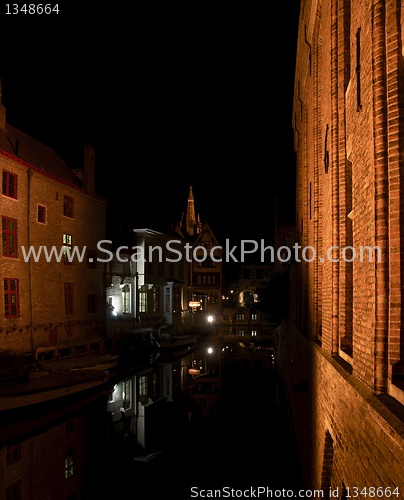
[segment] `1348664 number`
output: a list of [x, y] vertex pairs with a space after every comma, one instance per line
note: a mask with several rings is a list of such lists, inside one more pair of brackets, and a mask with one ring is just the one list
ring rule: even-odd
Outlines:
[[356, 498], [360, 497], [375, 498], [384, 498], [399, 497], [400, 493], [398, 487], [365, 487], [361, 488], [357, 487], [346, 487], [346, 498]]
[[23, 14], [40, 14], [38, 15], [45, 14], [59, 14], [60, 10], [58, 4], [36, 4], [32, 3], [26, 4], [21, 4], [13, 3], [11, 4], [5, 4], [6, 14], [10, 15]]

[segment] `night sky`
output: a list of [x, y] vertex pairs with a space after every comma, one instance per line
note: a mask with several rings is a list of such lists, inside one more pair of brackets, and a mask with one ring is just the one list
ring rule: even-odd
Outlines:
[[152, 4], [140, 7], [130, 2], [59, 2], [60, 13], [51, 15], [6, 15], [4, 4], [1, 19], [0, 75], [8, 122], [52, 148], [73, 168], [82, 167], [84, 143], [93, 144], [96, 149], [97, 191], [108, 199], [108, 234], [127, 225], [165, 231], [170, 223], [175, 224], [186, 209], [189, 186], [193, 185], [196, 211], [209, 223], [218, 238], [245, 239], [270, 238], [273, 227], [273, 199], [276, 194], [282, 197], [285, 222], [293, 221], [295, 184], [292, 139], [292, 100], [299, 0], [219, 6], [215, 3]]

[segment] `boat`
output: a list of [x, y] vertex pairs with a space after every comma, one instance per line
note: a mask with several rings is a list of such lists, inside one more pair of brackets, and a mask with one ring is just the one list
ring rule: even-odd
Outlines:
[[199, 336], [192, 334], [177, 334], [169, 327], [160, 327], [157, 331], [150, 334], [150, 340], [152, 345], [159, 350], [176, 350], [191, 347], [197, 343]]
[[104, 355], [87, 355], [89, 356], [74, 357], [63, 360], [44, 362], [40, 364], [40, 368], [28, 372], [28, 378], [20, 381], [10, 381], [0, 385], [0, 412], [3, 416], [3, 411], [13, 410], [47, 403], [80, 393], [96, 390], [103, 390], [118, 362], [118, 356]]

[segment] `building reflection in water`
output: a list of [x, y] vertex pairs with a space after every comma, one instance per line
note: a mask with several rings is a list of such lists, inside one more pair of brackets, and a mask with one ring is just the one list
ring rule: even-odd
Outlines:
[[93, 498], [97, 487], [103, 492], [104, 480], [108, 481], [109, 466], [116, 455], [122, 462], [125, 451], [131, 460], [148, 461], [167, 447], [172, 445], [173, 430], [210, 417], [217, 409], [222, 397], [222, 364], [228, 360], [246, 369], [253, 363], [266, 363], [265, 369], [270, 369], [273, 358], [266, 347], [262, 352], [254, 346], [232, 335], [226, 337], [215, 335], [200, 338], [198, 345], [180, 350], [152, 353], [142, 365], [134, 368], [127, 362], [111, 379], [107, 386], [84, 393], [64, 397], [57, 401], [50, 401], [15, 411], [2, 412], [2, 423], [0, 431], [0, 461], [1, 467], [0, 498], [21, 499], [76, 499]]

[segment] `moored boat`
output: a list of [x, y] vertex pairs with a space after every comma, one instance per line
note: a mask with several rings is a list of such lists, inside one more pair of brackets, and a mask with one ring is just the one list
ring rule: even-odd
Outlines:
[[153, 346], [159, 350], [174, 350], [181, 349], [192, 346], [196, 344], [198, 339], [198, 335], [188, 334], [177, 334], [168, 327], [160, 327], [157, 332], [155, 332], [150, 335], [150, 339]]

